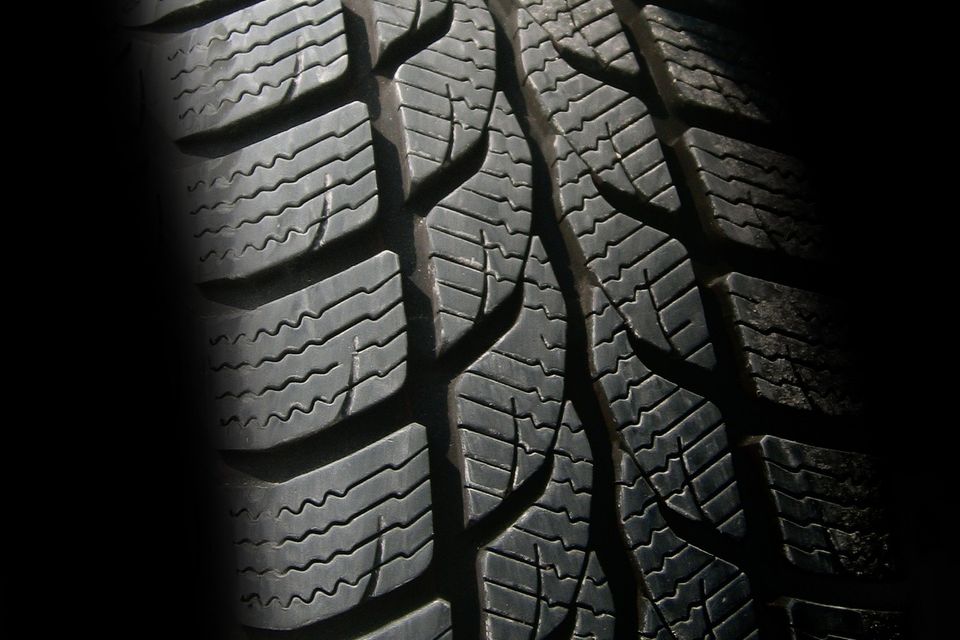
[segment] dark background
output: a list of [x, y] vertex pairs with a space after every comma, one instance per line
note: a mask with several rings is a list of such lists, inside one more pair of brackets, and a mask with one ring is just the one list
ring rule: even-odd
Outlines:
[[[6, 447], [14, 481], [7, 529], [13, 533], [12, 556], [27, 567], [6, 577], [24, 608], [16, 610], [39, 629], [59, 624], [109, 637], [217, 637], [223, 596], [215, 591], [216, 557], [209, 511], [209, 466], [200, 457], [199, 427], [189, 422], [191, 381], [178, 374], [191, 366], [182, 337], [188, 322], [179, 312], [156, 211], [145, 196], [144, 152], [129, 127], [131, 88], [121, 72], [123, 55], [104, 11], [56, 8], [32, 19], [11, 20], [7, 27], [25, 41], [8, 52], [6, 71], [10, 173], [7, 227], [8, 277], [17, 301], [9, 306], [11, 353], [13, 384], [8, 388], [9, 428], [36, 441]], [[901, 582], [918, 638], [939, 636], [935, 624], [946, 609], [946, 580], [953, 575], [944, 522], [957, 498], [947, 501], [945, 465], [957, 465], [954, 433], [957, 427], [954, 358], [953, 288], [946, 284], [956, 249], [951, 223], [957, 204], [945, 195], [955, 182], [947, 91], [950, 80], [936, 69], [938, 39], [929, 28], [938, 17], [905, 9], [864, 11], [792, 1], [755, 4], [788, 86], [798, 135], [816, 162], [822, 201], [828, 202], [844, 254], [835, 276], [854, 317], [855, 341], [866, 362], [869, 435], [892, 462], [891, 485], [907, 572]]]

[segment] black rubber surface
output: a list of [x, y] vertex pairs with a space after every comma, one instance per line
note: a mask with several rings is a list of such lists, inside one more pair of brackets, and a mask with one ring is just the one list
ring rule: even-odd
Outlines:
[[[233, 10], [269, 13], [271, 2], [197, 5], [122, 32], [131, 45], [122, 64], [142, 77], [138, 130], [151, 154], [155, 213], [169, 260], [165, 278], [185, 328], [170, 344], [196, 341], [177, 371], [181, 397], [195, 398], [212, 454], [198, 468], [215, 471], [231, 502], [206, 543], [225, 559], [205, 584], [242, 585], [219, 606], [201, 597], [200, 611], [221, 610], [233, 632], [253, 637], [830, 637], [909, 637], [923, 613], [911, 599], [914, 530], [903, 525], [896, 456], [877, 434], [870, 349], [863, 349], [862, 311], [845, 296], [847, 225], [829, 184], [831, 175], [795, 122], [804, 105], [782, 87], [779, 58], [756, 8], [690, 2], [643, 8], [628, 1], [578, 9], [597, 22], [571, 30], [540, 4], [450, 1], [377, 18], [372, 9], [392, 3], [349, 3], [255, 37], [267, 17], [240, 18]], [[159, 71], [208, 40], [224, 50], [183, 75]], [[170, 116], [167, 103], [206, 92], [204, 100]], [[217, 497], [199, 507], [206, 513], [225, 504]], [[235, 78], [247, 75], [253, 89], [245, 93]]]

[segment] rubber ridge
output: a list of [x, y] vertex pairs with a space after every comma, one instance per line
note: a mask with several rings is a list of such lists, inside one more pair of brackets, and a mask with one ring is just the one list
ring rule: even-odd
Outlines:
[[741, 371], [747, 388], [758, 397], [789, 406], [835, 414], [858, 412], [861, 407], [855, 386], [855, 364], [846, 346], [848, 329], [842, 316], [834, 312], [835, 305], [821, 295], [733, 272], [715, 285], [727, 310], [732, 331], [741, 349]]
[[830, 606], [792, 598], [786, 598], [776, 602], [774, 606], [786, 617], [791, 640], [828, 640], [834, 638], [849, 638], [877, 640], [899, 640], [904, 637], [902, 614], [886, 611], [867, 610]]
[[540, 242], [534, 238], [524, 272], [524, 293], [523, 306], [516, 324], [485, 354], [456, 379], [453, 390], [455, 399], [454, 422], [457, 426], [463, 472], [465, 517], [469, 521], [476, 521], [527, 480], [546, 460], [546, 455], [553, 445], [562, 409], [565, 348], [565, 310], [562, 298]]
[[195, 247], [197, 279], [203, 281], [246, 277], [322, 247], [368, 224], [377, 211], [377, 188], [371, 130], [365, 104], [355, 102], [229, 155], [183, 170], [178, 177], [183, 188], [179, 205], [189, 222], [190, 241]]
[[642, 11], [646, 26], [656, 46], [652, 51], [664, 73], [654, 75], [664, 96], [681, 109], [705, 109], [766, 124], [778, 118], [781, 110], [772, 78], [772, 73], [764, 62], [762, 54], [752, 46], [747, 39], [735, 31], [659, 7], [647, 6]]
[[238, 610], [241, 621], [252, 626], [271, 629], [291, 629], [332, 616], [351, 607], [363, 599], [383, 594], [414, 578], [428, 566], [432, 549], [432, 526], [425, 429], [416, 424], [332, 464], [286, 482], [270, 485], [251, 483], [230, 486], [230, 514], [233, 518], [240, 593]]
[[340, 0], [300, 0], [292, 6], [278, 0], [267, 0], [178, 37], [159, 52], [157, 76], [165, 80], [164, 93], [173, 106], [163, 110], [164, 120], [176, 138], [220, 130], [283, 104], [298, 100], [341, 77], [347, 70], [347, 46]]
[[758, 146], [695, 128], [683, 133], [682, 146], [695, 168], [696, 178], [691, 184], [698, 205], [708, 222], [707, 228], [722, 238], [756, 249], [809, 260], [823, 260], [828, 253], [829, 245], [805, 166], [798, 159]]
[[242, 311], [218, 318], [209, 324], [210, 380], [218, 436], [228, 448], [264, 448], [304, 436], [330, 425], [397, 391], [405, 378], [406, 336], [397, 259], [386, 251], [331, 278], [250, 311]]
[[783, 543], [782, 551], [789, 562], [808, 571], [880, 579], [890, 576], [894, 569], [892, 541], [888, 515], [883, 503], [884, 490], [880, 465], [876, 458], [862, 454], [819, 448], [765, 435], [756, 444], [763, 461], [763, 470]]
[[431, 272], [435, 274], [433, 297], [436, 315], [438, 351], [442, 352], [463, 337], [484, 316], [496, 309], [516, 289], [530, 241], [531, 209], [531, 178], [530, 153], [516, 120], [503, 94], [497, 94], [489, 128], [486, 156], [479, 171], [431, 210], [426, 219]]

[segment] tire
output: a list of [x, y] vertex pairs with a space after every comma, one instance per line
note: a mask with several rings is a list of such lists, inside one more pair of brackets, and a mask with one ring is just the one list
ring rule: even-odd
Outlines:
[[847, 314], [829, 280], [841, 252], [793, 122], [795, 118], [750, 11], [735, 0], [706, 0], [646, 5], [625, 0], [261, 0], [140, 0], [121, 13], [139, 76], [169, 250], [189, 274], [191, 296], [181, 301], [196, 321], [199, 387], [207, 430], [215, 444], [229, 582], [237, 623], [248, 637], [441, 638], [902, 638], [907, 626], [901, 606], [883, 590], [900, 572], [883, 456], [867, 444], [862, 373]]

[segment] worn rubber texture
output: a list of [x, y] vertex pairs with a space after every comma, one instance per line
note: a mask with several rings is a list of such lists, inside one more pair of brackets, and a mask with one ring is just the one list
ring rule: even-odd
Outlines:
[[140, 77], [141, 105], [154, 155], [163, 226], [194, 295], [183, 303], [195, 319], [201, 419], [216, 449], [226, 552], [234, 565], [225, 572], [239, 630], [250, 638], [492, 639], [657, 639], [906, 638], [903, 607], [891, 585], [900, 570], [883, 457], [870, 446], [851, 327], [828, 277], [838, 249], [808, 158], [791, 133], [791, 110], [750, 10], [734, 0], [639, 2], [626, 0], [141, 0], [127, 4], [120, 17]]

